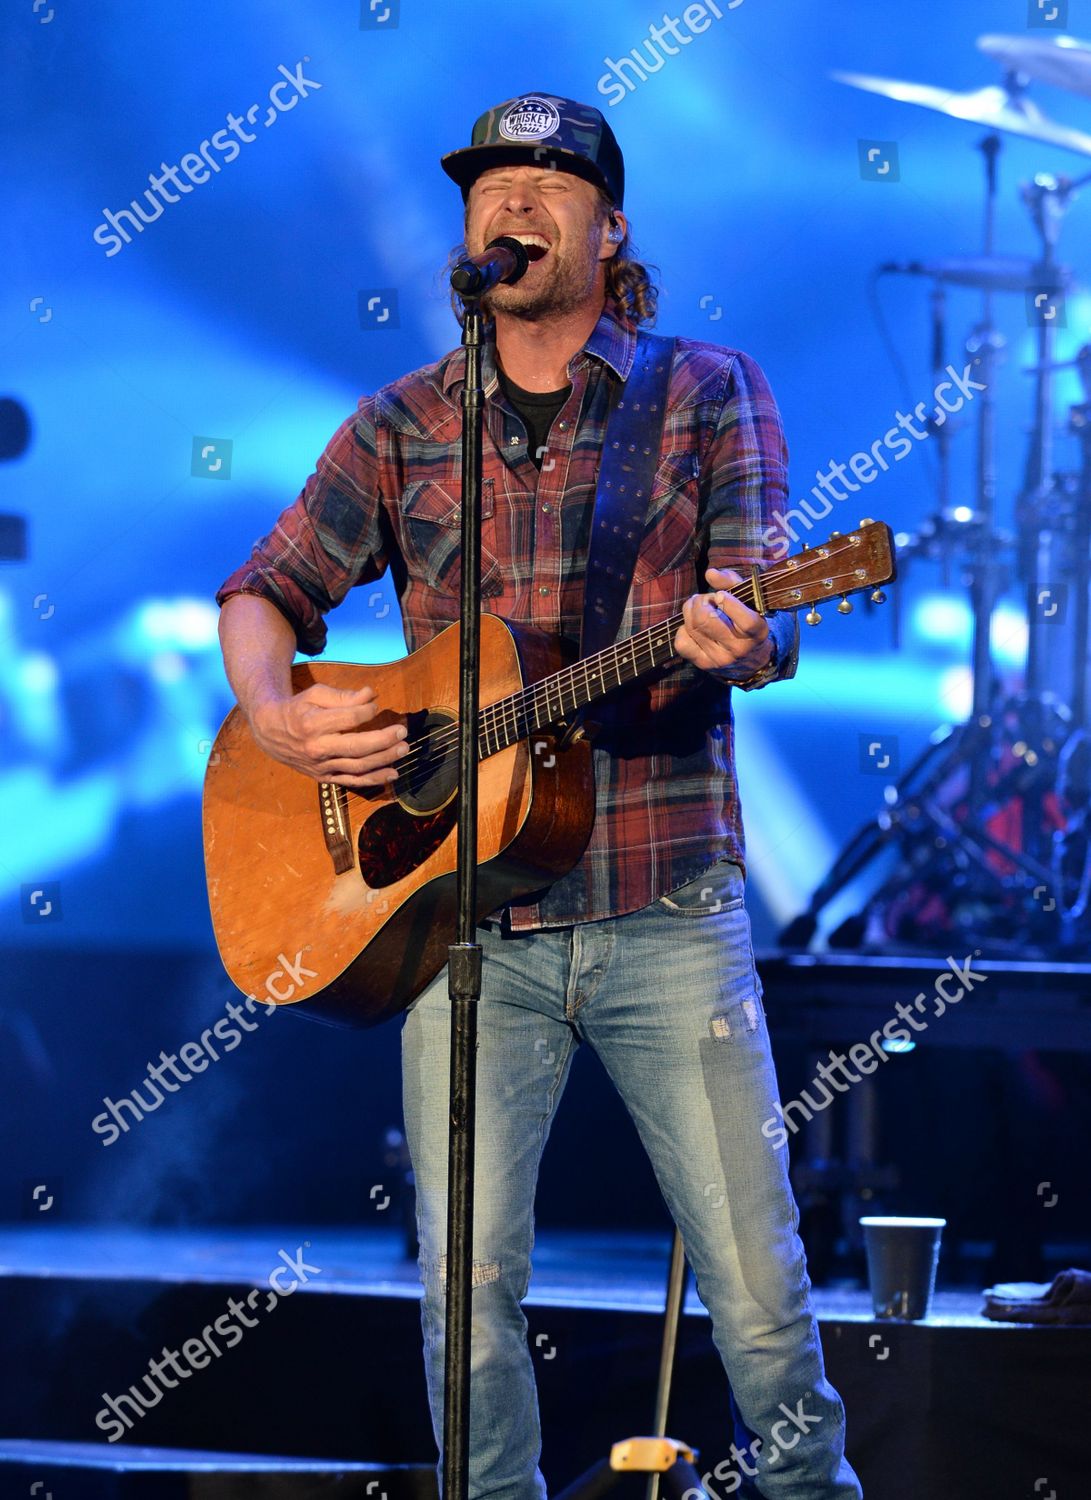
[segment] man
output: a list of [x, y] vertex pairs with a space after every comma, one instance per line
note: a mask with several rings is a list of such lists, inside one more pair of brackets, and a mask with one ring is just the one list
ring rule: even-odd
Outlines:
[[[471, 1495], [526, 1500], [544, 1495], [536, 1391], [521, 1302], [528, 1288], [537, 1165], [576, 1045], [585, 1040], [598, 1052], [636, 1122], [687, 1250], [729, 1379], [739, 1425], [725, 1436], [717, 1474], [729, 1494], [751, 1475], [760, 1495], [814, 1499], [861, 1494], [843, 1454], [843, 1406], [825, 1379], [784, 1152], [773, 1151], [759, 1128], [772, 1114], [777, 1091], [743, 901], [743, 843], [732, 755], [731, 682], [752, 688], [795, 673], [795, 618], [761, 616], [722, 592], [763, 554], [762, 536], [786, 493], [786, 455], [777, 410], [759, 368], [742, 353], [681, 339], [674, 355], [655, 482], [619, 639], [685, 609], [675, 644], [685, 663], [615, 695], [594, 742], [597, 814], [589, 849], [569, 875], [485, 922], [479, 1028], [472, 1362]], [[504, 233], [521, 238], [532, 261], [523, 279], [488, 294], [496, 345], [486, 347], [483, 559], [484, 608], [579, 640], [590, 522], [608, 412], [633, 365], [638, 323], [654, 316], [655, 287], [629, 250], [621, 150], [600, 112], [559, 97], [534, 93], [495, 107], [476, 122], [470, 147], [447, 154], [442, 165], [463, 191], [465, 244], [471, 254]], [[411, 650], [458, 618], [459, 402], [465, 358], [461, 349], [368, 397], [333, 437], [298, 499], [218, 594], [226, 671], [261, 748], [312, 778], [365, 788], [396, 779], [403, 731], [367, 729], [380, 707], [372, 691], [291, 690], [289, 670], [296, 647], [313, 655], [324, 645], [323, 613], [391, 567]], [[437, 1442], [442, 1434], [449, 1007], [444, 973], [412, 1005], [403, 1024], [403, 1102], [417, 1185], [427, 1376]], [[713, 592], [695, 594], [702, 572]]]

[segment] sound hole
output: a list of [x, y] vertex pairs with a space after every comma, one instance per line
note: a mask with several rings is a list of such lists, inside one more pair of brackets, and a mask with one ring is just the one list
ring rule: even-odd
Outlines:
[[434, 711], [407, 714], [408, 743], [413, 747], [404, 759], [402, 772], [393, 788], [402, 807], [418, 815], [432, 814], [444, 806], [455, 792], [457, 784], [457, 730], [453, 716]]

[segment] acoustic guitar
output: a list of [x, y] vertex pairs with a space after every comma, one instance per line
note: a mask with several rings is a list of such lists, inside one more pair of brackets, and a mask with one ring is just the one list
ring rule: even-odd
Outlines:
[[[238, 706], [229, 713], [213, 744], [204, 785], [203, 834], [210, 907], [220, 955], [231, 980], [245, 993], [335, 1024], [372, 1026], [401, 1012], [444, 967], [455, 926], [457, 731], [459, 628], [455, 623], [405, 659], [380, 665], [309, 661], [291, 668], [296, 692], [318, 683], [344, 689], [373, 686], [381, 709], [368, 728], [405, 723], [408, 751], [397, 764], [398, 778], [380, 787], [356, 790], [317, 781], [267, 756], [258, 747]], [[580, 661], [558, 638], [485, 612], [481, 619], [481, 674], [479, 726], [478, 916], [550, 885], [576, 865], [590, 837], [595, 809], [590, 741], [565, 729], [573, 715], [622, 685], [681, 660], [672, 643], [684, 620], [680, 613]], [[851, 611], [847, 595], [888, 582], [895, 574], [891, 533], [883, 523], [870, 521], [751, 575], [731, 591], [746, 604], [763, 612], [811, 607], [806, 620], [818, 623], [815, 602], [840, 597], [839, 611]]]

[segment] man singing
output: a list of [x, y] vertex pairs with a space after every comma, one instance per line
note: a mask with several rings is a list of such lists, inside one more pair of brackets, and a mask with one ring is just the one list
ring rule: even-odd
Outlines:
[[[802, 1500], [862, 1494], [844, 1454], [844, 1407], [826, 1379], [785, 1158], [760, 1132], [776, 1101], [776, 1084], [744, 901], [743, 835], [733, 756], [731, 684], [753, 689], [794, 674], [798, 641], [794, 617], [755, 613], [723, 590], [767, 556], [762, 539], [786, 498], [786, 451], [776, 406], [760, 368], [741, 352], [680, 338], [674, 348], [654, 482], [618, 639], [683, 612], [675, 644], [684, 664], [615, 693], [593, 742], [597, 818], [585, 854], [566, 877], [493, 915], [478, 929], [482, 949], [473, 1266], [470, 1491], [475, 1500], [540, 1500], [544, 1495], [536, 1389], [521, 1303], [528, 1288], [539, 1160], [578, 1045], [596, 1051], [632, 1115], [686, 1249], [732, 1390], [717, 1473], [727, 1494], [749, 1483], [763, 1496]], [[477, 255], [498, 235], [520, 239], [531, 263], [519, 282], [494, 288], [483, 303], [496, 335], [485, 347], [482, 565], [485, 610], [579, 641], [591, 520], [608, 419], [634, 366], [639, 326], [655, 319], [656, 287], [630, 251], [622, 152], [598, 110], [549, 94], [528, 94], [493, 107], [475, 122], [471, 146], [446, 154], [441, 165], [463, 192], [465, 250]], [[411, 651], [459, 618], [460, 398], [465, 357], [460, 349], [367, 397], [333, 436], [299, 497], [220, 590], [222, 647], [229, 679], [260, 748], [309, 777], [358, 789], [396, 780], [405, 730], [367, 728], [381, 708], [372, 690], [291, 689], [293, 654], [323, 650], [326, 612], [390, 567]], [[410, 1006], [402, 1030], [404, 1111], [417, 1188], [426, 1365], [434, 1430], [442, 1441], [449, 1009], [445, 971]]]

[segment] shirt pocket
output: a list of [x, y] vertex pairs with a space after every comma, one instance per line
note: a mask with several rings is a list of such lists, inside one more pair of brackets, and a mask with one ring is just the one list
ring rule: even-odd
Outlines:
[[[401, 545], [411, 576], [422, 579], [431, 587], [443, 592], [458, 593], [461, 586], [461, 499], [444, 485], [433, 480], [407, 482], [400, 497]], [[481, 567], [482, 593], [489, 596], [501, 593], [503, 586], [502, 574], [496, 551], [496, 531], [493, 478], [484, 478], [482, 488], [482, 544]]]
[[634, 570], [634, 582], [641, 583], [675, 570], [683, 564], [696, 558], [696, 532], [698, 508], [698, 461], [693, 451], [671, 453], [662, 458], [655, 475], [642, 542]]

